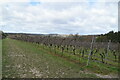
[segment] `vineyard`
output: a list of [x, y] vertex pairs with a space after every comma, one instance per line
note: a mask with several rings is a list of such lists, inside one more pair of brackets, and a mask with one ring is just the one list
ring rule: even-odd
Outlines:
[[120, 40], [120, 2], [117, 0], [3, 0], [0, 5], [1, 9], [0, 22], [0, 73], [0, 79], [5, 80], [14, 79], [12, 80], [21, 79], [39, 79], [45, 80], [48, 79], [61, 79], [59, 80], [69, 79], [74, 80], [74, 78], [80, 80], [86, 79], [105, 80], [120, 80]]
[[95, 42], [95, 37], [94, 35], [91, 39], [91, 42], [82, 42], [76, 37], [70, 38], [72, 37], [65, 37], [67, 38], [59, 37], [43, 36], [34, 36], [20, 35], [21, 36], [16, 36], [12, 39], [22, 40], [23, 41], [35, 43], [39, 45], [44, 46], [42, 47], [51, 51], [55, 51], [53, 52], [55, 53], [62, 56], [70, 57], [74, 59], [78, 62], [80, 61], [79, 59], [81, 58], [87, 60], [89, 60], [105, 64], [117, 66], [118, 64], [118, 55], [119, 57], [118, 51], [118, 47], [119, 43], [111, 43], [109, 39], [109, 42]]
[[27, 42], [27, 44], [25, 43], [26, 45], [31, 44], [35, 45], [36, 47], [48, 52], [48, 54], [62, 58], [65, 60], [72, 62], [80, 66], [80, 70], [87, 70], [93, 73], [105, 75], [113, 74], [117, 75], [119, 69], [118, 66], [119, 58], [119, 54], [118, 47], [119, 43], [114, 43], [109, 40], [108, 42], [96, 42], [96, 36], [92, 36], [90, 41], [81, 41], [81, 39], [80, 38], [75, 36], [71, 37], [66, 37], [54, 36], [46, 35], [48, 36], [42, 35], [30, 35], [20, 34], [16, 35], [9, 35], [8, 38], [14, 39], [18, 41]]

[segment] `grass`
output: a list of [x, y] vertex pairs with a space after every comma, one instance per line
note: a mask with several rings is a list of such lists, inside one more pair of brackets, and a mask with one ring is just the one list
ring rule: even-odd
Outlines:
[[[95, 62], [91, 60], [90, 59], [90, 63], [88, 67], [87, 65], [86, 67], [87, 59], [83, 58], [80, 57], [80, 58], [77, 56], [66, 53], [61, 53], [61, 51], [60, 50], [56, 50], [56, 52], [60, 58], [61, 56], [61, 55], [68, 59], [74, 61], [72, 62], [77, 62], [77, 65], [78, 63], [80, 67], [83, 67], [80, 69], [85, 70], [86, 70], [86, 69], [92, 72], [93, 72], [105, 75], [112, 74], [118, 74], [118, 63], [112, 63], [116, 65], [114, 66], [115, 65], [110, 65], [101, 63]], [[51, 51], [48, 47], [44, 47], [45, 50], [49, 52], [50, 51]], [[55, 53], [53, 49], [52, 48], [53, 56]], [[38, 46], [42, 48], [42, 45], [40, 45]]]
[[[91, 73], [89, 74], [83, 73], [84, 68], [77, 64], [68, 60], [65, 60], [68, 58], [65, 58], [55, 55], [53, 51], [51, 53], [49, 50], [47, 47], [44, 47], [46, 49], [42, 49], [44, 48], [42, 47], [44, 46], [31, 43], [16, 40], [8, 39], [4, 39], [3, 42], [3, 77], [6, 78], [39, 78], [97, 78], [97, 76], [96, 75]], [[48, 50], [46, 50], [47, 48]]]
[[[80, 58], [77, 56], [73, 55], [69, 53], [70, 54], [66, 53], [62, 53], [60, 49], [56, 49], [55, 51], [53, 46], [51, 50], [49, 47], [44, 46], [44, 50], [43, 48], [43, 45], [39, 45], [35, 44], [33, 45], [37, 47], [37, 48], [33, 48], [33, 49], [37, 49], [38, 48], [43, 50], [44, 51], [46, 51], [43, 53], [50, 53], [50, 57], [52, 53], [53, 56], [57, 55], [58, 57], [57, 56], [58, 61], [60, 61], [65, 62], [67, 60], [68, 61], [72, 60], [70, 61], [73, 62], [77, 63], [78, 67], [79, 65], [78, 69], [81, 68], [79, 69], [86, 70], [86, 69], [89, 70], [91, 72], [93, 72], [106, 75], [113, 73], [111, 74], [117, 74], [118, 72], [118, 68], [116, 63], [114, 63], [116, 66], [104, 64], [96, 62], [90, 61], [90, 65], [88, 66], [86, 66], [87, 59], [81, 58], [80, 56]], [[29, 43], [25, 45], [31, 44], [32, 46], [33, 44], [32, 43]], [[63, 59], [61, 60], [61, 56], [63, 58], [64, 57], [64, 59]], [[67, 63], [63, 64], [65, 65], [69, 64]], [[70, 66], [72, 67], [72, 65], [67, 65]], [[35, 50], [33, 51], [37, 51], [39, 50]], [[55, 52], [56, 50], [56, 54]], [[56, 60], [55, 58], [54, 60]], [[65, 61], [61, 61], [63, 60]]]
[[[109, 65], [101, 63], [90, 61], [90, 64], [87, 68], [86, 65], [87, 59], [83, 58], [80, 57], [80, 59], [78, 56], [72, 55], [69, 53], [70, 54], [66, 53], [62, 53], [59, 49], [56, 49], [56, 53], [55, 52], [54, 48], [53, 46], [52, 50], [48, 47], [46, 47], [45, 45], [44, 50], [48, 52], [52, 51], [52, 53], [50, 53], [54, 55], [55, 54], [57, 53], [59, 56], [60, 58], [61, 56], [66, 58], [67, 59], [74, 61], [73, 62], [77, 61], [77, 65], [78, 63], [80, 67], [83, 67], [80, 69], [84, 70], [88, 69], [89, 71], [102, 74], [107, 75], [111, 73], [116, 74], [118, 73], [118, 63], [114, 63], [109, 61], [108, 63], [111, 63], [115, 65]], [[43, 49], [43, 45], [39, 45], [39, 48]], [[85, 56], [87, 57], [86, 54]]]

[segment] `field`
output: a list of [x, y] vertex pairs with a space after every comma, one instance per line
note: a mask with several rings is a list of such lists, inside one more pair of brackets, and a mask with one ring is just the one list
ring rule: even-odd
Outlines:
[[[71, 50], [70, 52], [71, 49], [67, 50], [65, 47], [63, 52], [62, 50], [61, 52], [61, 48], [54, 46], [51, 47], [46, 45], [29, 42], [18, 40], [17, 40], [6, 38], [7, 39], [3, 39], [3, 54], [2, 52], [3, 58], [2, 56], [3, 64], [3, 73], [2, 71], [3, 78], [97, 78], [101, 77], [102, 78], [111, 78], [118, 77], [117, 75], [118, 73], [118, 58], [116, 59], [117, 61], [113, 62], [115, 60], [113, 56], [107, 57], [111, 59], [107, 61], [107, 64], [101, 62], [101, 58], [96, 55], [94, 56], [96, 56], [98, 60], [93, 59], [92, 61], [91, 59], [88, 66], [86, 66], [87, 62], [88, 53], [84, 54], [84, 57], [80, 56], [82, 55], [77, 54], [79, 51], [79, 49], [76, 49], [76, 53], [74, 56]], [[88, 48], [88, 52], [90, 51]], [[111, 54], [111, 52], [108, 53]], [[102, 48], [101, 51], [103, 50]], [[70, 48], [72, 47], [68, 47]], [[100, 54], [100, 51], [99, 52]]]

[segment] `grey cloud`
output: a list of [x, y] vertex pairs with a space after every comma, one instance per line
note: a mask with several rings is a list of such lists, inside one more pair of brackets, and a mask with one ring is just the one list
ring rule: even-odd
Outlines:
[[[6, 23], [6, 27], [2, 30], [9, 31], [11, 31], [11, 28], [13, 28], [12, 31], [17, 32], [27, 32], [46, 33], [64, 33], [68, 34], [73, 33], [87, 34], [94, 33], [104, 33], [110, 30], [117, 30], [117, 7], [116, 9], [117, 3], [112, 3], [97, 5], [99, 3], [94, 3], [94, 5], [89, 8], [89, 6], [92, 4], [84, 3], [66, 3], [68, 2], [62, 3], [56, 3], [52, 2], [54, 3], [42, 3], [38, 5], [32, 6], [33, 5], [28, 5], [28, 3], [21, 4], [23, 3], [17, 4], [19, 3], [15, 4], [11, 5], [11, 3], [9, 6], [2, 8], [4, 9], [3, 13], [4, 13], [3, 19]], [[104, 6], [101, 6], [102, 5]]]

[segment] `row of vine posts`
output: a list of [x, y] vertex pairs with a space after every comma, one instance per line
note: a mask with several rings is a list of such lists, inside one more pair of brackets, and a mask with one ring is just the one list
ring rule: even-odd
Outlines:
[[[76, 55], [76, 50], [80, 48], [76, 47], [77, 46], [81, 47], [81, 44], [80, 46], [78, 41], [78, 43], [74, 40], [68, 38], [64, 38], [52, 37], [46, 36], [32, 37], [28, 35], [22, 35], [18, 36], [15, 36], [13, 39], [21, 40], [34, 43], [41, 44], [43, 45], [43, 50], [47, 45], [50, 49], [51, 52], [53, 50], [51, 49], [54, 45], [54, 50], [56, 54], [57, 52], [56, 48], [60, 49], [61, 47], [62, 57], [63, 55], [66, 47], [67, 51], [69, 51], [69, 47], [72, 51], [73, 55]], [[94, 47], [95, 45], [96, 47], [95, 42], [96, 37], [94, 36], [93, 36], [90, 44], [86, 43], [83, 43], [84, 46], [89, 45], [90, 45], [89, 49], [90, 49], [88, 53], [87, 61], [86, 65], [87, 67], [90, 63], [90, 60], [92, 60], [92, 57], [96, 55], [94, 54], [96, 54], [100, 51], [98, 49], [94, 49]], [[101, 51], [100, 54], [102, 64], [103, 63], [108, 63], [106, 62], [107, 58], [107, 57], [109, 54], [110, 46], [111, 42], [110, 39], [107, 45], [107, 48], [104, 49], [104, 52]], [[80, 49], [80, 52], [82, 56], [81, 57], [85, 57], [84, 56], [87, 51], [87, 49], [82, 47], [82, 49]], [[115, 61], [117, 61], [117, 55], [115, 50], [112, 50], [113, 56], [115, 56]], [[82, 43], [83, 42], [79, 43], [82, 44]], [[78, 56], [80, 57], [80, 55]]]

